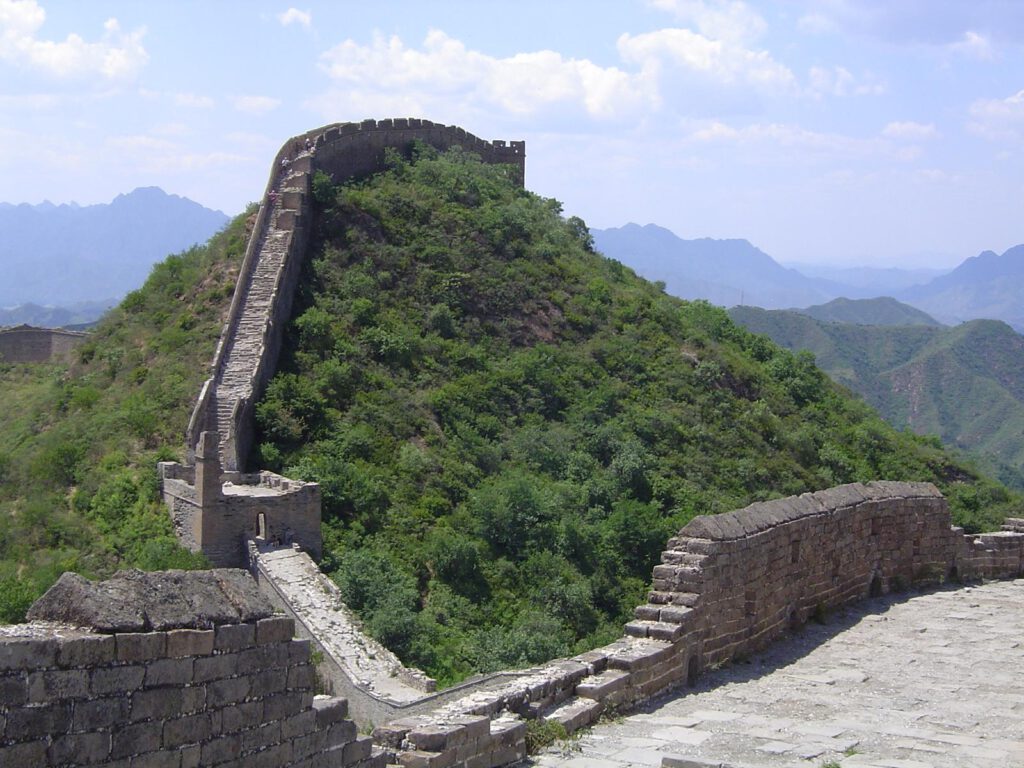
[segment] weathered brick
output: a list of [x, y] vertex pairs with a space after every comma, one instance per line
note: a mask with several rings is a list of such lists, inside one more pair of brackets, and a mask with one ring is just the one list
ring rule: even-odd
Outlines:
[[47, 756], [47, 741], [34, 741], [6, 746], [0, 746], [0, 766], [5, 766], [17, 767], [42, 766], [46, 764]]
[[72, 716], [72, 730], [76, 732], [92, 731], [102, 729], [108, 729], [127, 718], [128, 710], [128, 699], [123, 696], [112, 697], [74, 702]]
[[0, 676], [0, 708], [23, 706], [27, 701], [28, 691], [27, 676], [23, 673], [13, 673]]
[[181, 768], [201, 768], [201, 744], [195, 744], [180, 748], [181, 762]]
[[285, 718], [302, 710], [302, 701], [301, 694], [293, 692], [291, 693], [282, 693], [271, 696], [264, 699], [263, 717], [265, 721], [278, 720]]
[[132, 768], [181, 768], [181, 753], [177, 751], [162, 751], [158, 752], [153, 752], [133, 757], [130, 764]]
[[225, 653], [202, 657], [194, 659], [194, 669], [193, 678], [195, 682], [206, 682], [231, 677], [237, 674], [238, 660], [238, 655], [234, 653]]
[[315, 668], [308, 663], [289, 668], [287, 678], [287, 689], [292, 690], [296, 689], [309, 690], [315, 688], [316, 682], [316, 675]]
[[33, 740], [67, 732], [71, 724], [71, 705], [69, 701], [38, 706], [26, 706], [10, 710], [7, 714], [7, 722], [5, 732], [5, 740], [16, 742]]
[[343, 745], [355, 739], [357, 735], [357, 729], [354, 721], [349, 720], [345, 720], [333, 724], [327, 729], [325, 746], [329, 748]]
[[191, 657], [181, 658], [159, 659], [152, 662], [146, 666], [145, 674], [144, 687], [149, 688], [172, 685], [177, 686], [183, 686], [193, 681], [194, 662]]
[[213, 652], [215, 636], [214, 630], [171, 629], [167, 634], [167, 656], [173, 658], [208, 655]]
[[62, 667], [95, 666], [112, 662], [116, 656], [116, 650], [115, 637], [108, 635], [96, 635], [86, 637], [65, 639], [58, 645], [57, 664]]
[[48, 750], [48, 756], [51, 763], [55, 765], [72, 764], [76, 766], [97, 764], [105, 761], [110, 756], [111, 746], [111, 734], [104, 732], [93, 732], [78, 734], [67, 734], [54, 738]]
[[246, 676], [215, 681], [207, 685], [207, 705], [211, 708], [220, 707], [241, 702], [247, 698], [250, 688], [250, 680]]
[[[313, 702], [313, 708], [316, 713], [316, 724], [318, 728], [325, 728], [334, 723], [344, 720], [348, 714], [348, 703], [346, 699], [338, 697], [316, 697]], [[396, 747], [405, 737], [412, 725], [404, 727], [396, 722], [384, 726], [380, 726], [373, 732], [376, 738], [378, 729], [382, 734], [386, 732], [393, 737], [382, 742]]]
[[371, 756], [373, 743], [372, 738], [368, 736], [357, 736], [355, 739], [344, 746], [342, 764], [347, 766], [358, 761], [366, 759]]
[[167, 632], [153, 632], [151, 633], [120, 633], [115, 636], [117, 660], [124, 662], [143, 662], [166, 656], [167, 640]]
[[153, 719], [162, 719], [178, 715], [182, 711], [183, 694], [181, 689], [173, 688], [165, 688], [133, 692], [131, 696], [131, 712], [130, 719], [133, 721]]
[[237, 734], [229, 734], [214, 739], [201, 745], [201, 765], [206, 766], [218, 765], [239, 757], [241, 753], [241, 737]]
[[289, 662], [293, 664], [298, 663], [305, 663], [310, 661], [311, 657], [312, 645], [310, 640], [304, 639], [293, 639], [289, 645]]
[[162, 744], [165, 749], [174, 749], [186, 744], [191, 744], [205, 741], [209, 739], [212, 731], [210, 716], [205, 713], [168, 720], [164, 722], [163, 729]]
[[119, 728], [112, 734], [111, 758], [115, 759], [122, 758], [153, 751], [159, 749], [161, 745], [163, 722], [143, 722], [130, 725], [126, 725]]
[[219, 651], [237, 651], [253, 646], [255, 642], [255, 624], [238, 624], [236, 625], [221, 625], [215, 628], [214, 650]]
[[276, 643], [241, 651], [238, 655], [238, 674], [251, 674], [277, 667], [286, 667], [288, 663], [288, 646], [281, 643]]
[[93, 696], [100, 696], [129, 692], [142, 687], [145, 675], [145, 667], [140, 665], [95, 669], [91, 671], [90, 680], [90, 689]]
[[241, 733], [241, 745], [242, 755], [279, 743], [281, 739], [281, 730], [280, 723], [275, 721], [262, 724], [258, 727]]
[[251, 685], [250, 696], [255, 697], [265, 697], [283, 692], [287, 688], [288, 672], [288, 668], [277, 668], [257, 673], [251, 679]]
[[293, 755], [291, 743], [284, 743], [271, 746], [267, 749], [256, 754], [254, 758], [249, 758], [253, 768], [280, 768], [284, 766], [290, 765]]
[[182, 689], [182, 699], [181, 714], [190, 714], [206, 708], [206, 685], [191, 685]]
[[246, 702], [233, 706], [229, 706], [221, 710], [221, 723], [220, 728], [222, 733], [228, 734], [255, 727], [261, 723], [263, 710], [262, 702]]
[[256, 625], [256, 644], [260, 646], [272, 643], [286, 643], [294, 637], [294, 620], [288, 617], [275, 616], [259, 620]]
[[56, 664], [58, 645], [56, 640], [52, 638], [40, 639], [18, 638], [0, 638], [0, 671], [7, 670], [14, 670], [35, 669], [52, 666]]

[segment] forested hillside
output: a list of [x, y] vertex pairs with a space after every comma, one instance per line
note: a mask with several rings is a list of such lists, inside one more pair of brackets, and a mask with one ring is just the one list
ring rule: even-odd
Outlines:
[[183, 434], [194, 400], [208, 369], [247, 240], [246, 217], [242, 215], [207, 244], [170, 257], [156, 266], [143, 287], [133, 292], [101, 322], [72, 366], [0, 365], [0, 621], [21, 621], [25, 610], [65, 569], [100, 577], [122, 567], [157, 568], [202, 566], [204, 561], [177, 546], [165, 507], [159, 502], [156, 460], [181, 457]]
[[326, 567], [378, 639], [446, 684], [475, 672], [549, 658], [619, 636], [622, 622], [641, 598], [666, 537], [694, 516], [844, 482], [882, 478], [935, 481], [951, 499], [957, 519], [971, 529], [994, 525], [1019, 499], [952, 460], [936, 441], [891, 429], [869, 407], [833, 385], [807, 355], [794, 354], [735, 325], [720, 308], [670, 297], [620, 264], [597, 255], [583, 221], [562, 218], [559, 204], [516, 188], [500, 167], [483, 166], [457, 151], [443, 156], [421, 147], [412, 163], [392, 154], [390, 170], [362, 184], [335, 187], [321, 174], [313, 185], [321, 208], [280, 371], [256, 411], [262, 434], [257, 463], [323, 484]]
[[1024, 338], [1003, 322], [977, 319], [954, 327], [905, 326], [871, 327], [840, 323], [825, 323], [794, 312], [738, 307], [729, 312], [735, 320], [754, 332], [764, 333], [788, 349], [812, 351], [820, 367], [840, 383], [864, 397], [894, 425], [911, 429], [918, 433], [938, 435], [948, 445], [967, 453], [988, 473], [1017, 488], [1024, 488]]

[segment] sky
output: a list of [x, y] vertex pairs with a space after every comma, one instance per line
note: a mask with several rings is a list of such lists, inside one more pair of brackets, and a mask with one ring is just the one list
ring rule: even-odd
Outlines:
[[656, 222], [684, 237], [746, 238], [779, 261], [850, 266], [950, 267], [988, 248], [999, 252], [1024, 241], [1024, 3], [1020, 0], [517, 0], [400, 0], [307, 2], [297, 5], [266, 0], [0, 0], [0, 202], [104, 203], [139, 186], [156, 186], [233, 215], [262, 194], [273, 156], [287, 138], [318, 126], [367, 118], [418, 117], [460, 126], [484, 139], [526, 140], [527, 186], [598, 228]]

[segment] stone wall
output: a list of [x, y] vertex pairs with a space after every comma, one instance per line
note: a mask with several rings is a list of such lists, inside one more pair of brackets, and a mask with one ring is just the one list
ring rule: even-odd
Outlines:
[[[42, 621], [2, 629], [0, 633], [0, 766], [49, 766], [90, 765], [124, 768], [219, 766], [383, 768], [386, 759], [346, 716], [345, 700], [314, 696], [315, 677], [308, 640], [294, 640], [292, 619], [272, 616], [246, 573], [223, 577], [221, 593], [209, 587], [222, 571], [195, 575], [177, 573], [133, 577], [142, 591], [174, 599], [169, 589], [193, 590], [207, 597], [203, 614], [188, 608], [177, 616], [158, 606], [143, 608], [135, 625], [113, 606], [114, 617], [99, 618], [105, 632]], [[67, 593], [61, 600], [97, 606], [131, 594], [132, 603], [145, 606], [146, 598], [123, 579], [99, 595], [68, 574], [53, 589]], [[240, 594], [247, 607], [240, 613], [233, 604]], [[143, 616], [151, 609], [160, 629]], [[54, 612], [66, 619], [69, 605]]]
[[12, 328], [0, 329], [0, 362], [17, 363], [41, 363], [57, 361], [66, 362], [70, 361], [76, 348], [86, 340], [89, 334], [58, 329], [42, 328], [22, 325]]
[[723, 515], [696, 518], [673, 537], [653, 575], [654, 589], [621, 640], [570, 659], [557, 660], [423, 714], [396, 720], [374, 730], [375, 741], [404, 765], [470, 766], [477, 759], [501, 766], [524, 756], [524, 745], [485, 740], [482, 719], [510, 730], [527, 718], [559, 721], [570, 733], [595, 721], [601, 714], [648, 698], [691, 680], [703, 669], [756, 650], [811, 617], [875, 594], [954, 579], [1003, 578], [1024, 575], [1024, 521], [1009, 520], [1002, 532], [969, 536], [951, 525], [946, 500], [928, 483], [879, 482], [851, 485], [755, 505]]
[[258, 538], [264, 541], [299, 545], [315, 559], [319, 559], [322, 547], [321, 528], [321, 492], [318, 484], [292, 480], [268, 471], [250, 474], [222, 472], [214, 445], [215, 437], [207, 432], [209, 450], [200, 449], [194, 466], [185, 466], [171, 461], [158, 464], [164, 501], [169, 510], [179, 543], [193, 551], [202, 551], [216, 567], [243, 567], [249, 563], [248, 540]]

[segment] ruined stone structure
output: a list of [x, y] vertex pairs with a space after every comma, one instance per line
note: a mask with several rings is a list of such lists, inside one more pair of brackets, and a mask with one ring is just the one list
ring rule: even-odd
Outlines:
[[[284, 330], [291, 313], [292, 300], [308, 244], [312, 213], [311, 178], [318, 170], [330, 174], [336, 183], [384, 169], [386, 149], [408, 152], [416, 140], [443, 150], [459, 145], [489, 163], [507, 164], [518, 183], [522, 185], [525, 167], [524, 142], [484, 141], [460, 129], [413, 118], [330, 125], [288, 140], [276, 156], [243, 261], [231, 306], [213, 360], [211, 377], [204, 383], [189, 423], [186, 439], [188, 466], [163, 465], [164, 493], [183, 543], [210, 556], [215, 565], [244, 566], [247, 540], [263, 530], [268, 538], [297, 543], [317, 558], [321, 548], [318, 502], [315, 524], [310, 511], [316, 486], [279, 479], [256, 484], [243, 471], [253, 442], [255, 405], [275, 371]], [[217, 478], [233, 484], [222, 493], [216, 491]], [[196, 483], [201, 474], [208, 486], [201, 490]]]
[[25, 325], [0, 329], [0, 362], [15, 363], [23, 363], [68, 362], [72, 359], [75, 349], [83, 343], [88, 336], [87, 333], [51, 328], [42, 328]]
[[97, 586], [68, 573], [31, 609], [32, 624], [0, 628], [0, 766], [30, 768], [87, 765], [110, 767], [261, 766], [268, 768], [384, 768], [386, 757], [346, 716], [345, 700], [314, 696], [315, 676], [308, 640], [294, 640], [292, 619], [276, 616], [247, 574], [240, 571], [125, 573]]

